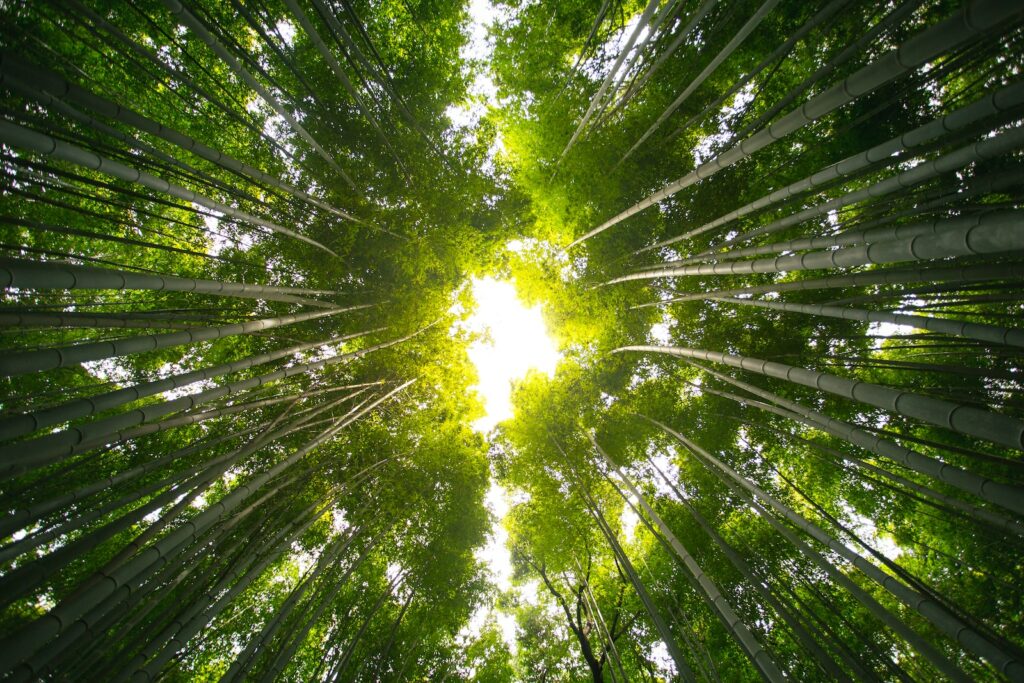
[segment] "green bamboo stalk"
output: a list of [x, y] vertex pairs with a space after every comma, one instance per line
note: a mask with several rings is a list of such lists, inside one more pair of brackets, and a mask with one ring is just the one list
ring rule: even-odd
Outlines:
[[677, 347], [643, 346], [630, 346], [617, 349], [612, 353], [628, 351], [662, 353], [682, 358], [715, 362], [816, 389], [881, 408], [897, 414], [925, 421], [954, 431], [983, 439], [1019, 450], [1024, 450], [1024, 422], [1015, 418], [969, 406], [871, 383], [843, 378], [834, 375], [750, 357]]
[[76, 365], [92, 361], [109, 359], [117, 357], [251, 333], [318, 319], [350, 311], [372, 307], [373, 303], [321, 311], [313, 311], [220, 326], [195, 327], [179, 332], [142, 335], [103, 342], [93, 342], [33, 351], [9, 352], [0, 358], [0, 376], [14, 376]]
[[[199, 382], [247, 369], [329, 344], [336, 344], [380, 331], [386, 328], [376, 328], [326, 340], [300, 344], [222, 364], [193, 371], [175, 374], [163, 379], [138, 384], [105, 393], [68, 401], [58, 405], [0, 419], [0, 442], [14, 439], [50, 426], [89, 416], [124, 405], [128, 404], [146, 397], [181, 388]], [[6, 451], [0, 445], [0, 460]]]
[[739, 46], [761, 23], [777, 5], [779, 0], [766, 0], [750, 17], [719, 52], [658, 117], [655, 121], [626, 152], [617, 164], [620, 164], [630, 157], [686, 100]]
[[[68, 457], [84, 449], [92, 448], [116, 441], [121, 430], [182, 410], [189, 410], [200, 404], [232, 395], [297, 375], [310, 373], [322, 368], [349, 362], [373, 352], [402, 342], [418, 333], [356, 351], [309, 363], [299, 364], [247, 379], [238, 380], [191, 395], [147, 406], [119, 415], [38, 438], [28, 442], [0, 446], [0, 460], [18, 458], [20, 462], [15, 466], [0, 470], [0, 478], [19, 473], [22, 468], [37, 468]], [[31, 444], [30, 452], [23, 455], [26, 444]]]
[[570, 243], [567, 250], [632, 216], [768, 146], [846, 104], [877, 89], [883, 85], [909, 73], [937, 57], [980, 38], [991, 30], [1012, 24], [1012, 20], [1022, 11], [1019, 7], [996, 0], [974, 0], [944, 21], [920, 32], [896, 48], [806, 102], [765, 129], [744, 140], [686, 175], [669, 184]]
[[908, 586], [875, 566], [777, 499], [690, 440], [661, 423], [652, 421], [707, 463], [711, 464], [757, 498], [765, 502], [793, 524], [848, 561], [906, 605], [914, 610], [959, 645], [988, 661], [996, 670], [1012, 679], [1024, 676], [1024, 663], [1017, 661], [1012, 654], [1005, 652], [934, 599]]
[[886, 323], [899, 326], [906, 326], [938, 333], [978, 340], [987, 343], [1024, 347], [1024, 330], [982, 323], [976, 323], [948, 318], [930, 317], [918, 315], [817, 304], [801, 304], [778, 301], [771, 301], [713, 296], [707, 296], [709, 300], [773, 310], [821, 316], [870, 323]]
[[240, 210], [148, 173], [134, 168], [71, 144], [7, 121], [0, 121], [0, 142], [16, 147], [30, 150], [38, 154], [66, 161], [184, 200], [283, 235], [302, 241], [337, 257], [336, 253], [318, 242], [275, 223]]
[[149, 290], [187, 292], [220, 296], [259, 299], [307, 305], [323, 308], [335, 308], [335, 304], [303, 298], [303, 295], [334, 295], [338, 292], [196, 279], [162, 274], [149, 274], [106, 268], [99, 268], [58, 261], [34, 261], [0, 256], [0, 288], [9, 288], [47, 290]]
[[1014, 211], [994, 211], [985, 213], [935, 221], [936, 233], [931, 235], [920, 234], [908, 238], [891, 240], [864, 245], [763, 259], [677, 267], [669, 266], [630, 274], [611, 279], [605, 285], [637, 280], [704, 275], [733, 275], [851, 267], [863, 265], [935, 260], [960, 256], [989, 255], [1024, 250], [1024, 231], [1018, 230], [1022, 213]]
[[[702, 234], [750, 214], [841, 179], [855, 176], [877, 164], [888, 161], [895, 155], [901, 156], [945, 135], [963, 130], [986, 118], [1009, 111], [1024, 104], [1024, 81], [1019, 81], [998, 90], [946, 115], [835, 163], [713, 220], [679, 235], [638, 250], [637, 254], [670, 245]], [[829, 246], [827, 243], [789, 247], [783, 244], [768, 252], [769, 247], [756, 247], [731, 252], [734, 257], [796, 249]], [[793, 240], [796, 245], [804, 244], [804, 240]], [[835, 244], [856, 243], [839, 241]], [[864, 241], [873, 241], [865, 236]]]
[[951, 286], [944, 284], [937, 286], [952, 290], [965, 284], [1001, 280], [1016, 280], [1024, 278], [1024, 263], [996, 263], [978, 265], [962, 266], [895, 268], [877, 268], [864, 272], [803, 279], [792, 281], [688, 294], [663, 300], [641, 304], [633, 308], [641, 308], [704, 299], [709, 295], [722, 296], [752, 295], [773, 292], [805, 291], [878, 285], [888, 285], [924, 282], [955, 283]]
[[349, 213], [327, 203], [274, 176], [208, 146], [185, 134], [162, 124], [121, 104], [116, 103], [68, 81], [51, 71], [21, 60], [9, 53], [0, 53], [0, 85], [5, 84], [23, 88], [24, 92], [41, 103], [53, 105], [56, 101], [67, 100], [171, 143], [223, 168], [283, 192], [347, 220], [362, 222]]
[[645, 512], [655, 523], [686, 568], [693, 576], [705, 599], [711, 606], [730, 634], [740, 645], [762, 677], [769, 681], [782, 681], [786, 678], [779, 669], [771, 656], [757, 640], [723, 595], [713, 580], [709, 577], [662, 519], [648, 503], [643, 495], [628, 476], [616, 465], [598, 443], [591, 433], [589, 438], [596, 451], [623, 482], [636, 499]]
[[71, 600], [64, 600], [50, 611], [3, 641], [4, 647], [0, 647], [0, 671], [7, 673], [28, 669], [31, 674], [49, 661], [45, 645], [57, 637], [72, 640], [89, 628], [89, 621], [103, 616], [90, 611], [101, 603], [116, 604], [126, 599], [137, 584], [144, 580], [148, 573], [168, 562], [171, 555], [192, 542], [203, 532], [228, 515], [263, 485], [301, 460], [320, 445], [336, 436], [341, 430], [414, 382], [410, 380], [350, 416], [340, 420], [262, 474], [240, 485], [194, 518], [113, 571]]
[[297, 134], [355, 191], [356, 186], [350, 177], [337, 163], [334, 159], [310, 134], [267, 88], [266, 88], [233, 56], [226, 49], [197, 17], [178, 0], [162, 0], [165, 6], [175, 18], [190, 30], [220, 58], [242, 82], [257, 93], [278, 115], [282, 117]]

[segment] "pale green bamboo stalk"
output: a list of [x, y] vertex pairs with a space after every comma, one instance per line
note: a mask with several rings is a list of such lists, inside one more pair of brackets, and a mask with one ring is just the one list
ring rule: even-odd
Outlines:
[[[884, 440], [852, 425], [805, 408], [801, 405], [724, 375], [691, 361], [691, 364], [718, 378], [774, 401], [778, 406], [707, 387], [704, 391], [799, 422], [812, 429], [829, 434], [914, 470], [933, 477], [963, 491], [971, 493], [988, 502], [1024, 514], [1023, 505], [1018, 503], [1024, 496], [1024, 491], [1018, 487], [1003, 484], [936, 460]], [[1007, 515], [989, 510], [946, 495], [876, 466], [860, 458], [807, 440], [801, 439], [856, 467], [877, 474], [959, 512], [979, 522], [1024, 537], [1024, 524]], [[782, 407], [784, 404], [801, 412]]]
[[192, 191], [186, 188], [79, 147], [7, 121], [0, 120], [0, 142], [47, 156], [73, 163], [131, 183], [135, 183], [147, 188], [185, 201], [197, 204], [240, 220], [304, 242], [337, 257], [336, 253], [320, 243], [271, 221], [258, 217]]
[[48, 110], [54, 110], [86, 127], [118, 140], [132, 149], [147, 154], [201, 182], [208, 184], [250, 201], [257, 201], [252, 197], [203, 171], [141, 140], [135, 138], [114, 127], [97, 120], [91, 116], [45, 91], [41, 91], [29, 82], [20, 78], [9, 74], [4, 67], [11, 62], [11, 57], [0, 53], [0, 85], [6, 85], [19, 94], [40, 104]]
[[422, 135], [428, 144], [435, 146], [422, 130], [403, 100], [394, 89], [390, 76], [370, 62], [334, 13], [323, 0], [311, 0], [314, 6], [336, 38], [349, 50], [347, 57], [355, 67], [358, 61], [396, 105], [400, 114], [410, 127]]
[[270, 91], [266, 88], [233, 56], [226, 49], [196, 16], [177, 0], [163, 0], [163, 4], [179, 22], [190, 30], [220, 58], [242, 82], [257, 93], [266, 104], [285, 120], [296, 133], [354, 190], [356, 187], [349, 175], [340, 167], [334, 159], [312, 136], [280, 102]]
[[[717, 4], [718, 0], [703, 0], [702, 4], [697, 8], [684, 28], [683, 27], [670, 44], [665, 48], [647, 71], [641, 76], [636, 79], [623, 96], [620, 103], [616, 105], [616, 109], [621, 109], [660, 69], [671, 55], [679, 48], [690, 35], [699, 23]], [[622, 163], [624, 159], [617, 163]]]
[[[344, 670], [355, 651], [356, 647], [363, 638], [373, 619], [386, 601], [391, 598], [400, 581], [405, 579], [408, 570], [404, 570], [388, 583], [386, 588], [373, 605], [354, 636], [350, 640], [337, 666], [339, 676]], [[267, 679], [262, 677], [259, 683], [266, 683]]]
[[685, 101], [739, 46], [761, 23], [777, 5], [780, 0], [766, 0], [762, 4], [719, 52], [658, 117], [655, 121], [627, 151], [618, 163], [620, 164], [631, 156]]
[[1004, 652], [946, 608], [932, 598], [908, 586], [878, 568], [780, 501], [684, 436], [659, 422], [651, 420], [706, 462], [711, 464], [757, 498], [767, 503], [781, 515], [821, 543], [851, 563], [902, 602], [926, 619], [953, 641], [989, 662], [996, 670], [1012, 679], [1024, 676], [1024, 663], [1018, 661], [1009, 653]]
[[168, 562], [171, 553], [192, 542], [202, 533], [231, 512], [263, 485], [301, 460], [320, 445], [332, 438], [344, 428], [414, 382], [410, 380], [391, 391], [347, 419], [337, 422], [262, 474], [239, 486], [191, 520], [110, 573], [101, 576], [106, 580], [95, 583], [91, 589], [83, 592], [74, 599], [63, 601], [47, 613], [4, 640], [4, 647], [0, 647], [0, 671], [7, 673], [27, 668], [30, 674], [48, 662], [48, 655], [43, 649], [54, 638], [74, 639], [89, 628], [89, 620], [100, 618], [102, 614], [90, 615], [90, 611], [101, 603], [116, 604], [128, 597], [137, 583], [156, 567], [162, 566]]
[[105, 329], [191, 329], [197, 326], [192, 323], [184, 323], [169, 319], [151, 318], [129, 314], [89, 314], [78, 312], [62, 312], [56, 313], [31, 311], [12, 313], [0, 312], [0, 327], [39, 328], [82, 328]]
[[265, 286], [252, 284], [195, 279], [162, 274], [141, 273], [108, 268], [85, 266], [63, 261], [34, 261], [0, 256], [0, 288], [10, 288], [44, 290], [150, 290], [184, 292], [231, 297], [261, 299], [314, 306], [324, 308], [336, 308], [335, 304], [304, 298], [300, 295], [336, 295], [334, 291]]
[[[183, 614], [177, 617], [140, 652], [124, 666], [116, 680], [126, 680], [130, 676], [132, 681], [148, 681], [181, 649], [185, 647], [189, 639], [200, 631], [257, 578], [307, 529], [316, 521], [315, 517], [306, 520], [304, 524], [296, 529], [288, 527], [276, 535], [274, 546], [232, 583], [225, 579], [219, 582], [204, 595], [208, 604], [193, 602]], [[155, 649], [162, 646], [156, 659], [146, 664]]]
[[[167, 455], [124, 470], [62, 494], [56, 497], [36, 502], [16, 510], [0, 521], [0, 537], [9, 535], [56, 510], [84, 500], [101, 491], [112, 488], [121, 483], [156, 470], [175, 461], [186, 458], [205, 448], [210, 448], [230, 439], [252, 432], [262, 427], [255, 427], [236, 431], [175, 450]], [[6, 558], [0, 552], [0, 561]]]
[[1022, 11], [1019, 7], [1001, 0], [976, 0], [963, 6], [955, 15], [918, 33], [896, 48], [806, 102], [768, 127], [741, 142], [688, 174], [669, 184], [570, 243], [567, 250], [632, 216], [768, 146], [846, 104], [875, 90], [885, 84], [911, 72], [933, 59], [979, 38], [997, 27], [1012, 25], [1012, 19]]
[[962, 284], [1006, 279], [1015, 280], [1024, 278], [1024, 263], [996, 264], [943, 267], [879, 268], [864, 272], [798, 280], [785, 282], [695, 293], [642, 304], [632, 307], [639, 308], [666, 305], [680, 302], [705, 299], [708, 295], [723, 296], [751, 295], [772, 292], [804, 291], [877, 285], [886, 285], [928, 282]]
[[677, 6], [681, 4], [681, 0], [667, 0], [647, 25], [647, 35], [632, 47], [626, 60], [620, 67], [609, 90], [609, 94], [599, 104], [597, 112], [593, 115], [594, 127], [598, 128], [605, 124], [615, 111], [625, 105], [626, 101], [617, 96], [626, 78], [637, 62], [641, 60], [645, 51], [658, 37], [658, 30], [667, 18], [675, 13]]
[[170, 90], [178, 83], [184, 84], [234, 121], [248, 130], [286, 158], [294, 161], [295, 157], [287, 148], [269, 136], [249, 119], [230, 107], [188, 75], [188, 70], [181, 64], [168, 64], [156, 54], [137, 43], [116, 26], [92, 9], [77, 0], [65, 0], [59, 6], [65, 13], [76, 18], [80, 15], [88, 18], [93, 24], [115, 38], [121, 44], [143, 60], [150, 63], [165, 74], [166, 78], [161, 80], [160, 85]]
[[[169, 510], [106, 562], [101, 572], [111, 572], [131, 557], [183, 511], [233, 464], [253, 454], [270, 442], [287, 434], [293, 429], [293, 424], [281, 430], [276, 427], [288, 413], [287, 409], [267, 425], [265, 430], [248, 442], [216, 458], [205, 466], [205, 470], [184, 485], [166, 492], [153, 501], [86, 536], [81, 537], [49, 554], [20, 566], [0, 579], [5, 596], [19, 597], [64, 567], [69, 561], [92, 550], [102, 541], [138, 522], [147, 514], [156, 510], [177, 498]], [[85, 581], [66, 600], [72, 599], [91, 583]], [[183, 487], [186, 494], [179, 493]]]
[[920, 234], [906, 239], [897, 239], [864, 245], [763, 259], [688, 266], [664, 267], [625, 275], [606, 281], [605, 285], [637, 280], [704, 275], [732, 275], [835, 268], [847, 268], [862, 265], [934, 260], [960, 256], [971, 256], [995, 254], [1024, 250], [1024, 231], [1019, 229], [1022, 213], [1015, 211], [995, 211], [993, 212], [937, 221], [935, 234], [929, 235]]
[[607, 647], [614, 669], [618, 670], [624, 682], [629, 680], [623, 668], [620, 655], [614, 639], [605, 619], [595, 596], [591, 588], [590, 583], [578, 559], [574, 554], [573, 559], [577, 569], [577, 576], [585, 590], [584, 594], [587, 598], [587, 609], [600, 630], [602, 639], [607, 641]]
[[[325, 570], [333, 565], [341, 553], [345, 551], [363, 529], [358, 529], [349, 534], [340, 535], [334, 539], [330, 548], [321, 553], [316, 563], [290, 592], [282, 604], [276, 609], [272, 618], [256, 636], [251, 639], [245, 649], [237, 656], [229, 669], [220, 679], [225, 681], [229, 680], [236, 663], [248, 664], [253, 654], [258, 650], [268, 649], [272, 640], [287, 618], [305, 594], [310, 589]], [[160, 657], [144, 670], [138, 670], [131, 679], [140, 683], [153, 679], [166, 659]], [[168, 654], [173, 654], [173, 650]]]
[[[0, 549], [0, 561], [7, 562], [20, 556], [23, 560], [36, 548], [57, 538], [67, 537], [109, 514], [118, 511], [146, 496], [158, 494], [157, 498], [141, 507], [126, 513], [122, 519], [106, 525], [94, 531], [103, 539], [109, 538], [160, 507], [153, 501], [160, 500], [165, 502], [182, 495], [182, 489], [188, 490], [189, 481], [180, 482], [199, 473], [204, 467], [195, 466], [170, 474], [157, 482], [153, 482], [102, 505], [91, 507], [75, 516], [72, 510], [67, 519], [42, 531], [31, 534]], [[62, 545], [46, 558], [58, 555], [72, 561], [83, 541], [95, 532], [88, 532]], [[7, 596], [15, 593], [7, 581], [9, 576], [13, 582], [18, 576], [19, 567], [5, 575], [3, 585], [5, 596], [1, 602], [7, 603]], [[33, 582], [40, 580], [41, 573], [33, 562]], [[173, 497], [167, 498], [173, 492]]]
[[[767, 581], [763, 580], [748, 562], [723, 537], [687, 498], [672, 479], [648, 456], [647, 461], [660, 478], [668, 485], [675, 495], [702, 529], [746, 580], [783, 619], [794, 635], [798, 643], [812, 656], [823, 672], [834, 680], [843, 680], [847, 675], [824, 649], [818, 644], [813, 636], [801, 623], [797, 617], [776, 597]], [[851, 660], [848, 664], [858, 665]]]
[[372, 307], [374, 303], [320, 311], [313, 311], [220, 326], [195, 327], [179, 332], [142, 335], [103, 342], [89, 342], [67, 346], [23, 352], [10, 352], [0, 357], [0, 376], [14, 376], [82, 364], [87, 362], [108, 359], [150, 351], [256, 332], [327, 317], [344, 312]]
[[875, 40], [895, 32], [903, 22], [911, 19], [914, 12], [923, 4], [923, 0], [907, 0], [891, 8], [889, 12], [860, 36], [848, 43], [834, 56], [808, 76], [800, 83], [793, 87], [773, 105], [742, 129], [733, 135], [733, 140], [745, 137], [762, 126], [788, 107], [793, 102], [822, 79], [832, 75], [836, 70], [864, 51], [870, 48]]
[[[326, 340], [300, 344], [277, 350], [206, 368], [172, 375], [164, 379], [146, 382], [85, 398], [71, 400], [59, 405], [8, 417], [0, 418], [0, 441], [7, 441], [58, 424], [89, 416], [139, 400], [146, 397], [181, 388], [195, 383], [247, 369], [329, 344], [335, 344], [386, 329], [376, 328]], [[0, 454], [6, 453], [0, 445]]]
[[588, 512], [593, 519], [608, 542], [613, 553], [618, 559], [626, 576], [629, 580], [656, 630], [669, 652], [682, 679], [688, 683], [696, 680], [696, 676], [672, 635], [671, 631], [625, 552], [606, 520], [597, 503], [593, 498], [564, 450], [558, 442], [552, 439], [552, 441], [566, 463], [571, 482], [578, 490], [588, 508]]
[[[681, 234], [636, 251], [637, 254], [670, 245], [702, 234], [745, 216], [842, 178], [849, 178], [897, 155], [903, 155], [947, 134], [963, 130], [981, 120], [1010, 110], [1024, 104], [1024, 81], [1018, 81], [935, 120], [825, 167], [811, 175], [788, 185], [709, 222]], [[824, 243], [805, 247], [799, 246], [789, 247], [782, 243], [770, 252], [768, 247], [755, 247], [731, 252], [734, 257], [804, 248], [815, 248], [828, 245]], [[796, 245], [803, 244], [805, 240], [792, 240]], [[840, 241], [835, 244], [855, 243]], [[831, 239], [825, 237], [812, 239]]]
[[288, 9], [298, 22], [345, 90], [356, 104], [363, 116], [373, 129], [400, 167], [404, 170], [404, 165], [397, 152], [376, 118], [369, 109], [363, 99], [356, 90], [338, 60], [326, 45], [307, 15], [295, 0], [283, 0]]
[[949, 318], [930, 317], [918, 315], [817, 304], [807, 304], [713, 296], [707, 296], [708, 300], [780, 311], [790, 312], [871, 323], [884, 323], [973, 339], [990, 344], [1012, 345], [1020, 347], [1024, 346], [1024, 330], [983, 323], [975, 323]]
[[851, 0], [834, 0], [820, 10], [797, 29], [791, 33], [785, 42], [780, 45], [726, 91], [670, 134], [666, 139], [670, 140], [675, 139], [692, 125], [703, 118], [708, 113], [717, 109], [742, 88], [762, 73], [773, 62], [785, 60], [798, 42], [812, 31], [831, 19], [848, 4]]
[[863, 188], [803, 210], [727, 240], [694, 256], [694, 258], [714, 258], [729, 257], [728, 253], [720, 255], [716, 253], [718, 249], [749, 240], [762, 235], [775, 233], [815, 217], [824, 216], [850, 205], [904, 191], [916, 185], [932, 180], [938, 176], [998, 158], [1018, 150], [1024, 143], [1024, 132], [1020, 127], [999, 133], [924, 162], [910, 169]]
[[272, 187], [338, 216], [356, 222], [361, 222], [350, 214], [319, 199], [280, 179], [208, 146], [183, 133], [166, 126], [127, 107], [109, 100], [67, 81], [54, 72], [23, 61], [8, 53], [0, 53], [0, 85], [7, 84], [24, 89], [25, 94], [42, 103], [51, 106], [62, 100], [67, 100], [171, 143], [221, 167]]
[[596, 451], [615, 472], [637, 500], [645, 513], [652, 519], [686, 568], [694, 578], [702, 593], [705, 600], [709, 603], [733, 638], [738, 642], [753, 664], [765, 680], [776, 682], [784, 681], [785, 677], [779, 669], [771, 656], [757, 640], [721, 592], [715, 583], [700, 566], [646, 499], [632, 481], [611, 459], [598, 443], [593, 435], [589, 434], [590, 441]]
[[597, 92], [590, 101], [588, 108], [555, 163], [556, 169], [575, 144], [586, 127], [615, 77], [623, 62], [628, 55], [642, 30], [649, 22], [660, 4], [660, 0], [649, 0], [637, 23], [627, 39], [626, 43], [620, 51], [611, 69], [602, 82]]
[[913, 418], [1019, 450], [1024, 450], [1024, 422], [1015, 418], [969, 406], [866, 382], [848, 379], [816, 371], [750, 357], [680, 347], [631, 346], [615, 349], [613, 353], [628, 351], [662, 353], [682, 358], [715, 362], [816, 389], [881, 408], [900, 415]]
[[377, 546], [379, 540], [373, 539], [368, 545], [333, 583], [318, 601], [317, 607], [309, 617], [305, 619], [305, 624], [294, 634], [289, 634], [276, 654], [264, 669], [262, 680], [277, 680], [286, 665], [290, 663], [295, 653], [305, 640], [309, 633], [336, 597], [341, 587], [369, 558], [371, 553]]
[[[19, 467], [0, 469], [0, 478], [11, 476], [20, 472], [22, 467], [33, 468], [40, 467], [71, 456], [79, 451], [83, 443], [88, 448], [96, 447], [116, 440], [119, 431], [174, 412], [191, 409], [198, 405], [297, 375], [309, 373], [327, 367], [351, 361], [373, 352], [403, 342], [420, 332], [356, 351], [309, 363], [299, 364], [254, 377], [238, 380], [191, 395], [155, 404], [148, 405], [133, 411], [37, 438], [29, 442], [21, 442], [0, 446], [0, 460], [19, 457]], [[27, 444], [31, 444], [30, 452], [21, 456]]]

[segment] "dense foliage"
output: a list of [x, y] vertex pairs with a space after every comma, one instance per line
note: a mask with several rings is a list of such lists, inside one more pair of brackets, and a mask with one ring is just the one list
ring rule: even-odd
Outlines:
[[[468, 10], [462, 3], [409, 0], [69, 0], [7, 3], [0, 7], [1, 327], [0, 502], [0, 673], [7, 680], [479, 680], [483, 681], [1024, 680], [1024, 502], [1021, 297], [1024, 10], [1009, 2], [732, 0], [497, 4], [485, 57], [467, 51]], [[481, 412], [459, 319], [473, 308], [466, 279], [487, 274], [513, 279], [526, 302], [540, 304], [564, 357], [554, 377], [533, 372], [515, 386], [516, 415], [485, 438], [469, 427]], [[478, 554], [492, 521], [482, 501], [493, 477], [510, 493], [509, 542], [517, 590], [498, 592]], [[516, 619], [515, 648], [504, 642], [497, 614]], [[497, 97], [481, 103], [477, 81], [491, 78]], [[452, 111], [467, 106], [478, 120], [457, 126]]]

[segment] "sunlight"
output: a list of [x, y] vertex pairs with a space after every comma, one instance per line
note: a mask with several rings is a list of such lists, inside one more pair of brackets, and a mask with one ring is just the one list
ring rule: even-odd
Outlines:
[[489, 278], [473, 279], [471, 285], [477, 309], [468, 319], [464, 329], [483, 334], [485, 338], [470, 345], [468, 354], [479, 375], [479, 384], [475, 387], [484, 402], [485, 416], [473, 423], [473, 428], [479, 432], [488, 433], [496, 424], [513, 416], [511, 401], [511, 382], [522, 377], [532, 368], [552, 376], [560, 356], [546, 329], [539, 308], [526, 308], [519, 299], [512, 284]]
[[[474, 388], [479, 394], [484, 405], [485, 415], [473, 423], [473, 429], [483, 433], [490, 432], [498, 423], [513, 416], [511, 401], [512, 382], [533, 369], [553, 375], [560, 355], [548, 334], [539, 307], [526, 308], [518, 297], [513, 284], [489, 277], [470, 281], [476, 310], [460, 327], [466, 331], [481, 334], [483, 338], [469, 345], [468, 355], [478, 372], [478, 383]], [[512, 573], [511, 556], [507, 545], [508, 534], [501, 523], [510, 506], [509, 493], [492, 478], [485, 502], [493, 517], [493, 524], [486, 546], [477, 552], [477, 558], [487, 566], [498, 590], [520, 592], [511, 582]], [[515, 617], [492, 605], [478, 608], [463, 633], [464, 637], [478, 637], [481, 629], [488, 618], [493, 617], [501, 630], [503, 639], [511, 650], [516, 650]]]

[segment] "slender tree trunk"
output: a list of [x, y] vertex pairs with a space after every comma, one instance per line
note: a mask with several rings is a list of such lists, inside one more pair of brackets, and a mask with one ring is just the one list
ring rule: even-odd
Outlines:
[[851, 563], [897, 598], [930, 622], [938, 629], [959, 644], [988, 661], [996, 670], [1012, 678], [1024, 674], [1024, 665], [965, 623], [941, 604], [900, 582], [837, 541], [817, 526], [779, 501], [755, 484], [740, 475], [716, 458], [677, 432], [660, 423], [655, 423], [707, 463], [712, 465], [756, 497], [766, 502], [781, 515], [824, 545]]
[[686, 568], [694, 577], [705, 599], [717, 614], [719, 618], [732, 637], [739, 643], [756, 668], [765, 680], [782, 682], [785, 678], [770, 655], [759, 643], [739, 616], [721, 593], [714, 581], [709, 577], [662, 519], [648, 503], [640, 491], [599, 445], [593, 435], [588, 435], [596, 451], [619, 477], [637, 500], [645, 513], [652, 519]]
[[767, 583], [757, 576], [751, 566], [725, 540], [699, 511], [689, 501], [675, 484], [655, 463], [648, 455], [648, 462], [656, 473], [671, 489], [677, 498], [686, 508], [692, 517], [746, 580], [779, 615], [792, 631], [800, 645], [809, 653], [824, 673], [834, 680], [843, 680], [847, 675], [836, 663], [817, 643], [814, 638], [803, 626], [793, 613], [788, 610], [774, 595]]
[[199, 19], [178, 0], [163, 0], [163, 4], [181, 23], [187, 27], [221, 59], [241, 81], [258, 94], [264, 102], [288, 123], [291, 128], [354, 190], [356, 187], [349, 175], [340, 167], [334, 159], [310, 134], [278, 100], [272, 93], [263, 86], [218, 42], [216, 38]]
[[666, 266], [612, 278], [604, 284], [611, 284], [635, 280], [704, 275], [733, 275], [850, 267], [863, 265], [935, 260], [953, 257], [991, 255], [1024, 250], [1024, 238], [1016, 228], [1020, 221], [1020, 213], [1002, 211], [937, 221], [935, 235], [923, 235], [831, 250], [783, 256], [775, 258], [686, 266]]
[[572, 472], [575, 485], [584, 499], [592, 516], [608, 542], [613, 552], [649, 615], [659, 636], [665, 644], [683, 681], [696, 681], [696, 677], [679, 648], [671, 632], [643, 584], [597, 504], [590, 494], [561, 446], [555, 443]]
[[6, 121], [0, 121], [0, 141], [11, 146], [30, 150], [36, 153], [73, 163], [131, 183], [135, 183], [185, 201], [195, 203], [231, 217], [304, 242], [337, 257], [336, 253], [320, 243], [273, 222], [263, 219], [202, 195], [153, 175], [54, 138]]
[[[345, 427], [412, 383], [409, 381], [347, 418], [343, 418], [264, 473], [237, 487], [223, 499], [212, 505], [195, 518], [149, 547], [108, 575], [73, 600], [65, 600], [45, 615], [32, 622], [20, 631], [5, 639], [0, 650], [0, 671], [10, 672], [19, 667], [29, 668], [29, 673], [47, 662], [42, 648], [55, 637], [73, 638], [88, 627], [89, 611], [101, 602], [121, 602], [129, 596], [135, 584], [155, 569], [167, 563], [170, 555], [194, 540], [201, 533], [227, 515], [260, 487], [301, 460], [318, 446], [332, 438]], [[43, 654], [42, 661], [29, 666], [27, 661], [36, 654]]]
[[739, 46], [760, 24], [775, 7], [780, 0], [766, 0], [750, 17], [723, 48], [660, 115], [655, 121], [627, 151], [618, 163], [620, 164], [631, 156], [685, 101]]
[[716, 362], [820, 390], [884, 409], [906, 417], [913, 418], [1019, 450], [1024, 450], [1024, 422], [1011, 417], [948, 401], [878, 385], [764, 360], [736, 355], [677, 347], [636, 346], [617, 349], [613, 352], [632, 351], [664, 353], [683, 358]]
[[[689, 361], [693, 365], [719, 379], [774, 403], [801, 417], [801, 422], [815, 429], [819, 429], [876, 454], [955, 487], [996, 505], [1024, 515], [1024, 505], [1019, 487], [1003, 484], [961, 469], [885, 440], [863, 429], [806, 408], [800, 404], [713, 370], [703, 365]], [[1004, 524], [999, 523], [1000, 528], [1006, 528]]]
[[336, 308], [335, 304], [302, 298], [298, 295], [337, 294], [332, 291], [263, 286], [259, 285], [193, 279], [160, 274], [146, 274], [106, 268], [98, 268], [62, 262], [42, 262], [0, 257], [0, 287], [9, 288], [48, 290], [152, 290], [182, 292], [232, 297], [261, 299], [329, 308]]
[[736, 163], [837, 109], [916, 69], [936, 57], [979, 39], [988, 31], [1010, 22], [1020, 12], [1019, 8], [994, 0], [974, 0], [951, 17], [918, 33], [893, 50], [812, 98], [771, 125], [736, 145], [588, 232], [569, 245], [568, 250], [623, 220]]

